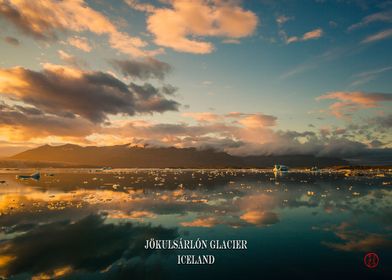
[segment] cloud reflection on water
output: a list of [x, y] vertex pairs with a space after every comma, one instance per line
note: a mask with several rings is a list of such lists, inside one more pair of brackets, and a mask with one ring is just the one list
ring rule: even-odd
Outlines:
[[2, 257], [1, 274], [5, 276], [18, 274], [22, 272], [37, 275], [44, 273], [51, 275], [65, 271], [69, 273], [73, 271], [110, 271], [113, 264], [117, 263], [121, 260], [126, 262], [136, 257], [138, 262], [145, 262], [153, 252], [144, 249], [145, 240], [152, 237], [156, 238], [169, 239], [175, 238], [178, 234], [176, 229], [166, 229], [162, 227], [153, 227], [149, 225], [134, 225], [130, 223], [110, 224], [105, 223], [104, 217], [96, 215], [91, 215], [77, 221], [64, 221], [38, 225], [24, 234], [2, 243], [0, 247], [0, 253]]
[[[215, 230], [220, 234], [219, 228], [224, 227], [224, 231], [233, 230], [240, 234], [244, 230], [251, 231], [258, 236], [263, 234], [263, 230], [278, 227], [282, 235], [290, 238], [287, 228], [292, 228], [318, 236], [320, 246], [343, 252], [383, 249], [391, 247], [391, 236], [386, 233], [390, 228], [392, 192], [383, 182], [390, 182], [390, 176], [377, 178], [369, 176], [347, 178], [337, 173], [312, 174], [304, 173], [290, 173], [281, 178], [269, 172], [253, 170], [240, 171], [226, 170], [191, 170], [187, 171], [171, 170], [118, 171], [103, 173], [59, 173], [36, 182], [15, 180], [14, 174], [0, 174], [7, 182], [0, 190], [0, 271], [2, 275], [31, 275], [53, 278], [68, 275], [97, 279], [117, 279], [137, 274], [137, 279], [147, 277], [145, 267], [149, 266], [153, 279], [164, 274], [159, 256], [147, 254], [139, 245], [148, 237], [166, 236], [167, 239], [201, 230]], [[378, 226], [365, 230], [361, 225], [368, 225], [372, 222]], [[342, 222], [348, 219], [355, 220], [348, 225]], [[322, 232], [330, 233], [327, 237]]]

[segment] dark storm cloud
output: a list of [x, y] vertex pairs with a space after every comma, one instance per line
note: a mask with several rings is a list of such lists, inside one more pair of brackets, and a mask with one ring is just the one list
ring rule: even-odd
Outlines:
[[7, 36], [7, 37], [4, 38], [4, 41], [9, 44], [14, 46], [18, 46], [20, 45], [20, 41], [17, 39], [16, 38]]
[[144, 259], [150, 256], [154, 251], [144, 249], [145, 240], [150, 238], [163, 239], [173, 239], [177, 237], [177, 230], [158, 227], [144, 226], [140, 225], [136, 226], [130, 223], [115, 224], [106, 224], [101, 216], [92, 215], [75, 222], [65, 221], [46, 224], [36, 227], [24, 234], [2, 243], [0, 249], [1, 254], [15, 256], [7, 265], [2, 267], [0, 273], [6, 277], [23, 273], [35, 274], [48, 272], [69, 265], [74, 271], [89, 271], [93, 272], [105, 269], [120, 259], [127, 260], [137, 257]]
[[170, 65], [164, 62], [158, 60], [150, 57], [143, 60], [118, 60], [116, 59], [110, 60], [110, 63], [125, 76], [128, 76], [132, 78], [137, 78], [142, 80], [146, 80], [154, 78], [161, 80], [165, 79], [165, 75], [169, 73], [172, 69]]
[[178, 102], [164, 98], [169, 89], [156, 88], [150, 84], [146, 84], [139, 86], [135, 84], [127, 85], [110, 74], [98, 71], [93, 71], [87, 72], [66, 67], [49, 65], [42, 71], [38, 72], [20, 67], [7, 69], [0, 69], [0, 77], [7, 79], [0, 87], [0, 91], [9, 95], [10, 97], [31, 105], [47, 113], [64, 116], [64, 115], [73, 116], [78, 115], [93, 122], [98, 123], [105, 121], [108, 114], [122, 114], [131, 116], [137, 113], [149, 113], [170, 111], [174, 111], [178, 110], [179, 103]]

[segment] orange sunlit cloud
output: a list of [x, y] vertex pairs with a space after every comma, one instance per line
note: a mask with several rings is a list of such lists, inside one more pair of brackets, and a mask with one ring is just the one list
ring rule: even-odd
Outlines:
[[317, 100], [326, 100], [324, 99], [338, 100], [330, 106], [330, 112], [334, 115], [339, 118], [346, 116], [351, 113], [357, 111], [361, 109], [371, 108], [375, 108], [380, 106], [382, 102], [392, 101], [392, 97], [390, 94], [376, 93], [367, 93], [358, 91], [356, 92], [331, 92], [318, 97], [317, 96]]
[[[165, 47], [169, 47], [181, 52], [198, 53], [200, 54], [213, 52], [214, 48], [213, 44], [202, 39], [197, 39], [194, 37], [210, 36], [236, 39], [250, 36], [255, 30], [258, 23], [258, 17], [251, 11], [245, 10], [235, 2], [196, 0], [187, 1], [183, 0], [170, 1], [171, 8], [153, 8], [145, 9], [150, 13], [147, 19], [147, 28], [155, 37], [155, 43]], [[128, 1], [131, 7], [140, 8], [134, 1]]]
[[[138, 37], [134, 37], [118, 30], [116, 26], [103, 14], [86, 5], [83, 0], [65, 1], [58, 1], [50, 0], [46, 1], [10, 0], [10, 1], [0, 1], [0, 12], [7, 18], [15, 24], [21, 31], [38, 39], [45, 40], [52, 40], [56, 39], [58, 31], [67, 30], [78, 32], [88, 31], [100, 35], [108, 35], [111, 47], [129, 55], [138, 56], [154, 55], [163, 51], [161, 49], [148, 51], [141, 49], [147, 46], [147, 42]], [[77, 45], [83, 49], [87, 50], [85, 42], [82, 46], [80, 39], [79, 42], [73, 41], [73, 45]]]

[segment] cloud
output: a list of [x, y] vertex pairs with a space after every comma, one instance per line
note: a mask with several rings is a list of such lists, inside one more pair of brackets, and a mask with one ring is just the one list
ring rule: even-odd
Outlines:
[[362, 39], [361, 43], [370, 43], [386, 39], [392, 36], [392, 29], [388, 29], [381, 31], [375, 34], [371, 35], [367, 37], [363, 40]]
[[[65, 115], [61, 116], [45, 112], [32, 106], [8, 106], [8, 108], [2, 108], [0, 122], [2, 140], [29, 140], [45, 142], [49, 139], [58, 143], [70, 142], [85, 145], [114, 145], [127, 143], [138, 146], [158, 147], [197, 148], [202, 150], [209, 149], [228, 152], [233, 155], [309, 155], [347, 158], [356, 160], [365, 157], [372, 161], [383, 158], [390, 153], [388, 141], [382, 135], [388, 135], [388, 126], [390, 119], [388, 115], [366, 120], [359, 125], [351, 125], [344, 128], [327, 128], [316, 131], [304, 131], [300, 132], [289, 130], [284, 131], [273, 129], [277, 121], [276, 117], [260, 113], [254, 114], [235, 112], [223, 114], [190, 113], [185, 116], [194, 118], [198, 122], [193, 125], [184, 122], [172, 123], [157, 123], [144, 120], [112, 119], [108, 122], [94, 124], [84, 118]], [[384, 144], [382, 149], [371, 146], [372, 141], [377, 139]], [[149, 109], [151, 105], [138, 103], [140, 108]], [[134, 89], [141, 94], [145, 90], [149, 91], [147, 85], [147, 89]], [[150, 100], [148, 92], [145, 100]]]
[[[363, 155], [373, 161], [383, 155], [390, 154], [388, 141], [383, 136], [387, 131], [390, 118], [386, 115], [366, 120], [359, 125], [351, 125], [346, 127], [324, 128], [317, 131], [308, 131], [276, 130], [277, 117], [259, 113], [252, 114], [239, 112], [233, 112], [226, 114], [217, 114], [206, 112], [183, 114], [187, 117], [191, 117], [198, 122], [193, 125], [184, 122], [172, 123], [158, 123], [144, 120], [114, 119], [110, 118], [108, 122], [94, 123], [83, 117], [75, 117], [64, 111], [62, 116], [50, 113], [32, 105], [20, 106], [4, 105], [1, 110], [0, 127], [2, 127], [0, 140], [28, 140], [32, 138], [40, 143], [49, 141], [45, 137], [58, 143], [71, 142], [84, 145], [93, 143], [95, 145], [114, 145], [127, 143], [138, 146], [159, 147], [172, 147], [183, 148], [194, 147], [202, 150], [207, 149], [213, 149], [227, 152], [233, 155], [308, 155], [338, 157], [354, 159], [360, 159]], [[131, 92], [136, 92], [145, 97], [135, 104], [141, 112], [151, 110], [151, 96], [155, 96], [159, 90], [147, 84], [140, 86], [130, 83], [129, 88]], [[384, 149], [375, 149], [372, 141], [377, 139], [382, 142]], [[378, 123], [384, 126], [379, 128]]]
[[347, 31], [352, 31], [357, 29], [362, 28], [372, 23], [377, 22], [392, 22], [392, 10], [387, 10], [389, 11], [384, 11], [376, 13], [374, 13], [365, 17], [359, 22], [348, 27]]
[[241, 119], [239, 122], [240, 123], [246, 127], [251, 128], [264, 127], [275, 126], [276, 124], [277, 117], [269, 115], [259, 114], [254, 114], [252, 115], [248, 115]]
[[232, 112], [225, 115], [221, 115], [209, 112], [190, 112], [182, 114], [187, 117], [190, 117], [194, 119], [199, 122], [210, 122], [223, 121], [233, 119], [235, 119], [237, 123], [245, 127], [250, 128], [266, 127], [275, 126], [276, 124], [277, 117], [260, 113], [251, 114], [238, 112]]
[[185, 227], [206, 227], [208, 228], [216, 226], [219, 223], [215, 217], [207, 217], [203, 218], [199, 218], [194, 220], [190, 222], [182, 222], [181, 225]]
[[154, 218], [157, 216], [152, 212], [143, 210], [137, 211], [132, 211], [129, 213], [124, 212], [119, 210], [112, 210], [110, 211], [106, 211], [107, 215], [105, 216], [110, 219], [117, 219], [138, 220], [138, 219], [142, 220], [145, 218]]
[[336, 28], [338, 25], [338, 23], [332, 20], [328, 22], [329, 26], [333, 28]]
[[42, 138], [54, 135], [67, 137], [70, 141], [73, 138], [83, 137], [99, 130], [90, 122], [82, 118], [69, 118], [50, 114], [46, 114], [34, 107], [14, 106], [6, 105], [4, 102], [0, 103], [0, 131], [3, 136], [7, 135], [11, 138], [8, 140], [14, 140], [18, 141], [23, 140], [28, 140], [32, 138]]
[[139, 113], [150, 113], [157, 112], [162, 113], [168, 111], [177, 111], [180, 104], [175, 101], [167, 99], [163, 96], [166, 94], [171, 95], [178, 89], [171, 86], [164, 86], [160, 88], [157, 88], [150, 84], [146, 83], [141, 86], [133, 83], [130, 83], [129, 88], [136, 96], [135, 103], [135, 107]]
[[58, 50], [59, 58], [68, 64], [78, 68], [81, 68], [86, 66], [86, 62], [80, 59], [78, 59], [74, 56], [62, 50]]
[[321, 37], [323, 34], [323, 30], [321, 28], [317, 28], [317, 29], [310, 31], [306, 33], [302, 36], [302, 40], [304, 41], [313, 39], [317, 39]]
[[0, 69], [0, 92], [15, 100], [21, 101], [49, 114], [60, 116], [68, 116], [72, 118], [79, 116], [96, 123], [106, 121], [109, 115], [123, 114], [130, 116], [140, 113], [151, 113], [177, 110], [179, 105], [176, 101], [166, 99], [165, 95], [172, 87], [156, 88], [148, 83], [141, 86], [135, 84], [127, 85], [110, 74], [97, 71], [84, 71], [69, 67], [50, 64], [45, 64], [43, 70], [39, 72], [19, 67]]
[[[203, 118], [197, 125], [190, 125], [185, 123], [173, 124], [155, 124], [144, 121], [140, 122], [130, 121], [119, 123], [113, 122], [111, 127], [106, 127], [101, 130], [101, 135], [95, 135], [94, 140], [101, 139], [104, 144], [113, 141], [118, 141], [113, 143], [120, 144], [126, 142], [142, 145], [147, 144], [148, 146], [163, 147], [174, 146], [179, 148], [194, 147], [202, 149], [210, 148], [236, 155], [286, 155], [299, 154], [304, 155], [352, 157], [370, 153], [368, 145], [354, 140], [350, 140], [348, 135], [352, 130], [345, 130], [339, 129], [330, 131], [328, 134], [309, 131], [300, 132], [294, 131], [276, 131], [268, 127], [246, 126], [237, 121], [233, 122], [220, 115], [219, 119], [212, 118], [207, 120]], [[110, 135], [114, 135], [118, 138], [114, 139]], [[102, 137], [107, 134], [107, 138]]]
[[134, 56], [138, 56], [155, 55], [163, 50], [157, 50], [147, 51], [141, 49], [147, 46], [147, 43], [138, 37], [133, 37], [124, 32], [120, 32], [112, 22], [103, 14], [89, 7], [83, 0], [65, 1], [57, 1], [53, 0], [43, 1], [32, 1], [24, 0], [20, 1], [14, 0], [2, 0], [0, 3], [0, 14], [9, 21], [13, 23], [22, 32], [39, 40], [51, 41], [57, 39], [59, 34], [67, 31], [78, 32], [78, 33], [88, 31], [100, 35], [107, 35], [109, 38], [109, 43], [111, 47], [120, 51], [120, 52]]
[[383, 249], [392, 248], [392, 241], [389, 234], [369, 233], [354, 229], [350, 229], [351, 224], [343, 223], [340, 225], [332, 228], [335, 234], [343, 243], [333, 242], [321, 242], [325, 245], [329, 247], [337, 250], [349, 252], [353, 252], [357, 251], [362, 252], [376, 251], [382, 248]]
[[75, 57], [62, 50], [58, 50], [58, 53], [60, 57], [63, 61], [68, 62], [74, 58], [75, 58]]
[[155, 11], [155, 9], [156, 9], [154, 5], [147, 3], [139, 3], [139, 1], [135, 0], [125, 0], [125, 3], [129, 6], [135, 10], [143, 12], [147, 12], [151, 13]]
[[[157, 227], [138, 225], [134, 225], [130, 223], [108, 224], [101, 216], [91, 215], [74, 222], [68, 221], [53, 222], [38, 226], [17, 237], [2, 243], [0, 247], [1, 255], [11, 256], [0, 270], [2, 276], [8, 276], [26, 273], [38, 275], [42, 273], [50, 275], [67, 265], [72, 272], [83, 271], [94, 272], [98, 270], [102, 274], [111, 273], [112, 266], [119, 260], [125, 262], [136, 257], [140, 260], [146, 260], [154, 251], [145, 251], [143, 245], [148, 238], [174, 239], [179, 235], [175, 229], [166, 229], [162, 227]], [[145, 269], [147, 264], [139, 263]], [[136, 275], [128, 271], [128, 275]]]
[[259, 226], [275, 224], [279, 222], [279, 219], [276, 213], [271, 212], [267, 212], [255, 210], [252, 210], [247, 212], [240, 216], [240, 220], [241, 219], [251, 224], [254, 224]]
[[[304, 131], [300, 132], [289, 130], [284, 131], [273, 129], [277, 121], [276, 117], [259, 113], [251, 114], [236, 112], [225, 114], [217, 114], [206, 112], [187, 113], [183, 116], [194, 118], [198, 124], [178, 123], [168, 124], [143, 121], [130, 121], [112, 122], [112, 125], [104, 128], [98, 133], [88, 137], [92, 142], [97, 141], [101, 143], [121, 144], [127, 142], [142, 146], [146, 145], [152, 147], [168, 147], [172, 146], [180, 148], [195, 147], [201, 149], [207, 149], [212, 148], [219, 151], [224, 151], [234, 155], [310, 155], [349, 158], [380, 153], [370, 148], [369, 143], [376, 138], [382, 140], [383, 131], [387, 128], [378, 129], [373, 123], [377, 120], [369, 120], [369, 124], [361, 122], [363, 126], [322, 129], [318, 131]], [[383, 122], [388, 122], [386, 115]], [[384, 154], [388, 151], [384, 150]]]
[[20, 45], [20, 41], [17, 39], [13, 37], [8, 36], [4, 38], [4, 41], [9, 44], [14, 46], [18, 46]]
[[304, 41], [312, 40], [320, 38], [323, 36], [323, 30], [320, 28], [318, 28], [311, 31], [307, 32], [300, 37], [296, 36], [288, 36], [284, 30], [280, 30], [279, 33], [279, 34], [285, 43], [287, 44]]
[[87, 39], [87, 38], [76, 36], [68, 38], [67, 42], [71, 45], [86, 52], [90, 52], [92, 49], [92, 48], [89, 43]]
[[349, 117], [352, 113], [365, 108], [374, 108], [379, 107], [382, 102], [392, 101], [392, 94], [386, 93], [367, 93], [358, 91], [356, 92], [331, 92], [323, 95], [316, 98], [316, 100], [326, 100], [324, 99], [338, 100], [329, 107], [331, 113], [338, 118]]
[[286, 40], [287, 45], [288, 44], [293, 43], [299, 41], [299, 38], [296, 36], [290, 36], [292, 37], [288, 37]]
[[240, 44], [241, 42], [240, 40], [236, 39], [225, 39], [221, 42], [227, 44]]
[[137, 78], [141, 80], [145, 80], [149, 79], [154, 78], [161, 80], [165, 79], [165, 75], [169, 73], [172, 69], [170, 65], [166, 63], [151, 57], [149, 57], [142, 60], [120, 60], [114, 59], [109, 62], [126, 77]]
[[375, 234], [361, 235], [359, 236], [355, 233], [341, 233], [337, 235], [342, 238], [346, 243], [341, 243], [323, 242], [323, 244], [327, 246], [337, 250], [349, 252], [356, 251], [364, 252], [373, 251], [379, 249], [392, 248], [392, 242], [387, 235], [379, 234]]
[[224, 133], [229, 129], [224, 126], [219, 124], [199, 125], [189, 125], [184, 123], [180, 124], [152, 123], [145, 121], [125, 121], [120, 122], [112, 121], [112, 126], [106, 128], [102, 131], [103, 133], [112, 134], [124, 139], [129, 139], [129, 137], [136, 137], [143, 139], [155, 141], [165, 147], [165, 141], [168, 140], [167, 145], [174, 145], [182, 142], [183, 137], [200, 137], [210, 133], [215, 130], [218, 133]]
[[292, 77], [318, 67], [321, 65], [327, 63], [325, 62], [333, 61], [339, 58], [350, 51], [350, 49], [346, 48], [335, 48], [327, 50], [319, 55], [314, 56], [304, 62], [301, 63], [296, 66], [292, 69], [284, 73], [278, 78], [283, 79], [284, 79]]
[[320, 150], [319, 155], [323, 156], [327, 156], [346, 157], [355, 156], [359, 154], [363, 154], [366, 153], [367, 149], [367, 145], [364, 144], [360, 142], [353, 141], [343, 138], [333, 138], [329, 140], [328, 139], [327, 145], [323, 145], [322, 149]]
[[387, 114], [389, 115], [382, 116], [378, 116], [373, 118], [369, 120], [370, 125], [378, 126], [381, 128], [391, 129], [392, 127], [392, 114]]
[[392, 66], [387, 66], [389, 67], [385, 67], [377, 69], [376, 69], [369, 71], [359, 73], [353, 76], [355, 79], [351, 84], [351, 86], [358, 86], [366, 83], [375, 79], [380, 75], [391, 70], [392, 70]]
[[187, 112], [189, 113], [184, 113], [183, 116], [189, 117], [194, 119], [199, 122], [211, 122], [216, 121], [222, 119], [222, 116], [209, 112]]
[[385, 145], [384, 144], [384, 143], [376, 139], [374, 140], [369, 143], [372, 148], [380, 148]]
[[281, 15], [277, 17], [276, 20], [276, 21], [278, 25], [282, 25], [289, 21], [295, 19], [292, 17], [287, 16], [283, 15]]
[[202, 37], [222, 37], [226, 39], [238, 39], [252, 35], [257, 27], [258, 22], [258, 18], [252, 11], [246, 10], [239, 6], [236, 1], [223, 1], [215, 0], [211, 1], [203, 0], [193, 0], [189, 1], [181, 0], [173, 0], [166, 2], [172, 7], [158, 8], [152, 9], [147, 19], [147, 29], [155, 36], [155, 43], [161, 46], [168, 47], [180, 52], [184, 52], [200, 54], [211, 53], [214, 49], [214, 45], [210, 42], [203, 40]]

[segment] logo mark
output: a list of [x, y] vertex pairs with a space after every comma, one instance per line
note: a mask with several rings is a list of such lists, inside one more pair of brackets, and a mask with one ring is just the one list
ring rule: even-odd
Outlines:
[[364, 262], [365, 266], [372, 269], [377, 267], [379, 263], [379, 258], [377, 254], [372, 252], [371, 253], [367, 253], [364, 257]]

